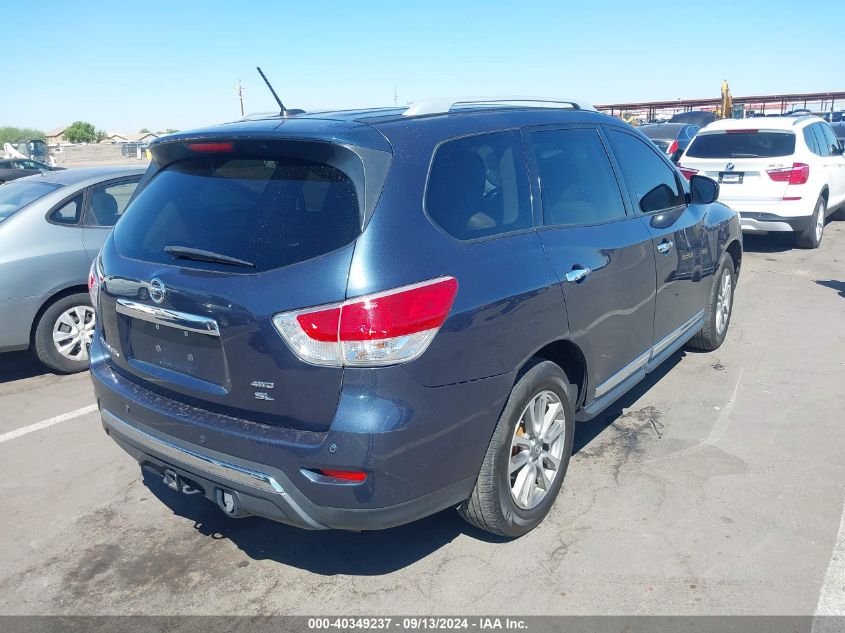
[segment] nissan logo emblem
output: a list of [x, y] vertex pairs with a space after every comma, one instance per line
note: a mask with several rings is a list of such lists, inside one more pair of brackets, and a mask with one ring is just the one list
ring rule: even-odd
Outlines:
[[154, 278], [149, 282], [148, 286], [150, 298], [157, 304], [161, 304], [163, 301], [166, 293], [166, 289], [162, 281], [158, 278]]
[[726, 166], [726, 170], [729, 171], [735, 170], [734, 169], [735, 166], [733, 162], [729, 162]]

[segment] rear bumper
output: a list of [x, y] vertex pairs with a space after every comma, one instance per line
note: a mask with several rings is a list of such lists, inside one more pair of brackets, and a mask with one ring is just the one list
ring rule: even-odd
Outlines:
[[805, 230], [811, 220], [811, 216], [783, 216], [772, 213], [760, 212], [740, 212], [741, 227], [743, 232], [751, 234], [774, 232], [800, 232]]
[[[245, 513], [308, 529], [334, 528], [356, 530], [380, 529], [407, 523], [461, 503], [470, 494], [490, 438], [513, 382], [512, 374], [437, 388], [422, 387], [401, 367], [348, 371], [332, 428], [322, 433], [260, 424], [193, 407], [159, 395], [115, 372], [108, 362], [92, 353], [91, 373], [105, 431], [145, 469], [162, 475], [169, 468], [215, 502], [222, 491], [235, 491]], [[360, 483], [327, 482], [309, 472], [318, 468], [367, 471], [367, 479]]]

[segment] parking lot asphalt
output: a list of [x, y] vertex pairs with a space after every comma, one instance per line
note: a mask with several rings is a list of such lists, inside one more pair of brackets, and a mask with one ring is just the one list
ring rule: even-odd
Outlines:
[[470, 528], [451, 510], [407, 526], [380, 532], [305, 532], [256, 518], [231, 520], [204, 499], [182, 496], [151, 480], [143, 483], [136, 463], [104, 435], [96, 412], [83, 413], [94, 403], [88, 375], [50, 375], [25, 353], [0, 355], [0, 534], [0, 614], [782, 614], [845, 613], [845, 547], [842, 520], [845, 491], [845, 222], [831, 222], [819, 251], [793, 250], [783, 238], [747, 237], [731, 329], [723, 348], [712, 354], [680, 352], [599, 419], [578, 426], [575, 451], [561, 494], [546, 522], [525, 537], [508, 542]]

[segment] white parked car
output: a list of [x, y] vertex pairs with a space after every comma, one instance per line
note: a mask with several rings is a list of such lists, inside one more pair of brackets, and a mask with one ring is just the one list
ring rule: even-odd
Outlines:
[[751, 119], [721, 120], [708, 125], [700, 131], [679, 161], [679, 167], [688, 180], [694, 174], [704, 175], [719, 181], [721, 188], [719, 200], [740, 213], [742, 230], [746, 233], [795, 232], [797, 245], [804, 248], [817, 248], [822, 239], [826, 217], [833, 214], [839, 219], [845, 219], [845, 160], [842, 142], [838, 139], [828, 123], [815, 116], [784, 116]]

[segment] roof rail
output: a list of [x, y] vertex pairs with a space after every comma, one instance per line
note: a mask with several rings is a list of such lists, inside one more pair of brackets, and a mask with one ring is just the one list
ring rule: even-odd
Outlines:
[[570, 109], [596, 111], [594, 107], [583, 100], [570, 98], [554, 99], [538, 97], [519, 96], [501, 97], [495, 97], [436, 98], [424, 100], [411, 105], [403, 112], [403, 116], [417, 116], [439, 114], [445, 114], [459, 106], [492, 107], [524, 106], [544, 108], [560, 108], [567, 105]]

